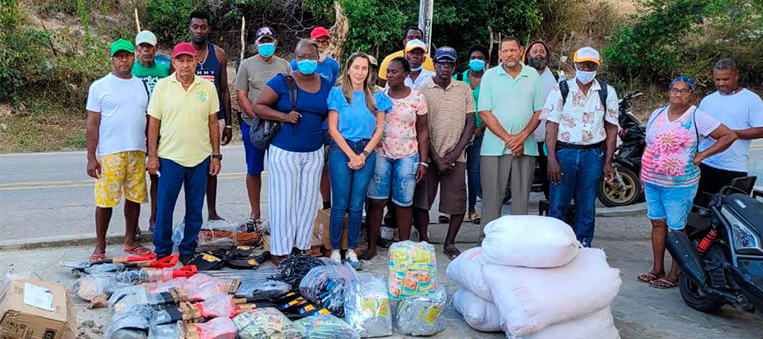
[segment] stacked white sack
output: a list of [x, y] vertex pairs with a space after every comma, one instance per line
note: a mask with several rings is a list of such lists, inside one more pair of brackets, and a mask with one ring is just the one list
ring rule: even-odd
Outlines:
[[547, 268], [564, 266], [576, 257], [581, 247], [571, 227], [562, 221], [555, 218], [540, 216], [504, 216], [489, 223], [484, 230], [486, 236], [482, 243], [482, 249], [486, 263], [497, 265], [543, 268]]

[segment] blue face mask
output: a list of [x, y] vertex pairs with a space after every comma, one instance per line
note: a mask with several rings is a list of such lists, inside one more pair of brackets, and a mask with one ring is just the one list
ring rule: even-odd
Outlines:
[[274, 54], [275, 50], [275, 44], [273, 43], [265, 43], [261, 44], [258, 44], [257, 49], [258, 47], [258, 52], [262, 57], [267, 58], [271, 57]]
[[468, 66], [469, 64], [470, 69], [475, 72], [479, 72], [483, 70], [485, 66], [485, 61], [477, 59], [472, 59], [473, 60], [470, 60]]
[[302, 73], [306, 75], [308, 75], [313, 74], [316, 70], [318, 66], [318, 64], [317, 60], [313, 60], [307, 59], [305, 60], [301, 60], [297, 62], [298, 70]]

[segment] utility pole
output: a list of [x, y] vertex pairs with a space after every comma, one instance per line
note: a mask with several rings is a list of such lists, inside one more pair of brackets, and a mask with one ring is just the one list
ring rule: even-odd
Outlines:
[[420, 7], [418, 27], [424, 32], [424, 41], [427, 46], [427, 50], [429, 51], [431, 46], [431, 42], [433, 17], [433, 0], [420, 0]]

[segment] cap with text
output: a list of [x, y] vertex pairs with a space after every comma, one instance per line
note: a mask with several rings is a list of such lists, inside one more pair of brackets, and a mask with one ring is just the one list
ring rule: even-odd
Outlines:
[[153, 32], [147, 30], [143, 30], [136, 35], [135, 40], [135, 44], [138, 45], [143, 44], [141, 43], [146, 43], [152, 46], [156, 46], [157, 44], [157, 38]]
[[592, 62], [600, 65], [601, 63], [600, 55], [598, 51], [591, 47], [583, 47], [576, 51], [574, 55], [573, 61], [576, 63], [585, 62]]
[[113, 57], [117, 52], [122, 51], [126, 51], [130, 53], [134, 53], [134, 46], [131, 42], [124, 39], [120, 39], [113, 42], [110, 46], [110, 56]]
[[320, 27], [316, 27], [311, 31], [310, 35], [310, 39], [316, 39], [322, 37], [329, 37], [330, 39], [330, 34], [328, 30], [326, 28], [322, 27], [318, 26]]
[[437, 49], [435, 55], [434, 62], [451, 62], [455, 63], [457, 60], [457, 54], [455, 50], [451, 47], [447, 46], [444, 46]]
[[412, 40], [410, 40], [406, 45], [404, 51], [408, 52], [412, 51], [416, 49], [420, 49], [425, 52], [427, 51], [427, 47], [426, 45], [423, 41], [416, 39]]
[[189, 42], [180, 42], [182, 43], [178, 43], [173, 49], [172, 59], [173, 57], [173, 59], [183, 55], [188, 55], [194, 57], [196, 56], [196, 51], [192, 44]]
[[270, 27], [267, 26], [259, 28], [256, 32], [255, 37], [255, 41], [258, 42], [262, 38], [269, 38], [273, 40], [276, 40], [275, 33], [274, 29]]

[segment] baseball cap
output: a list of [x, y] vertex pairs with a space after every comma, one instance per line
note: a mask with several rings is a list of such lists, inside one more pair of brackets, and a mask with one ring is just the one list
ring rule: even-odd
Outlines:
[[425, 43], [423, 41], [416, 39], [412, 40], [410, 40], [406, 45], [404, 51], [408, 52], [412, 51], [416, 49], [420, 49], [424, 51], [425, 52], [427, 51], [427, 47]]
[[329, 32], [326, 28], [322, 27], [318, 26], [320, 27], [316, 27], [311, 31], [310, 35], [310, 39], [316, 39], [322, 37], [330, 37], [330, 33]]
[[122, 51], [126, 51], [132, 53], [134, 53], [134, 46], [131, 42], [124, 39], [120, 39], [113, 42], [110, 46], [110, 56], [113, 57], [117, 52]]
[[275, 32], [271, 27], [266, 26], [259, 28], [256, 32], [255, 37], [255, 41], [259, 41], [261, 38], [266, 37], [271, 39], [276, 40], [275, 33]]
[[592, 62], [601, 65], [600, 55], [598, 51], [591, 47], [583, 47], [576, 51], [574, 55], [573, 61], [576, 63], [583, 62]]
[[453, 62], [454, 64], [457, 60], [457, 54], [455, 50], [451, 47], [447, 46], [444, 46], [437, 49], [435, 55], [434, 61], [437, 62], [442, 60], [449, 61]]
[[188, 42], [180, 42], [182, 43], [178, 43], [173, 49], [172, 59], [173, 57], [173, 59], [179, 57], [177, 56], [185, 55], [196, 56], [196, 51], [192, 44]]
[[136, 35], [135, 39], [135, 43], [136, 45], [140, 45], [142, 43], [147, 43], [153, 46], [156, 46], [157, 42], [157, 38], [156, 37], [152, 32], [147, 30], [143, 30]]

